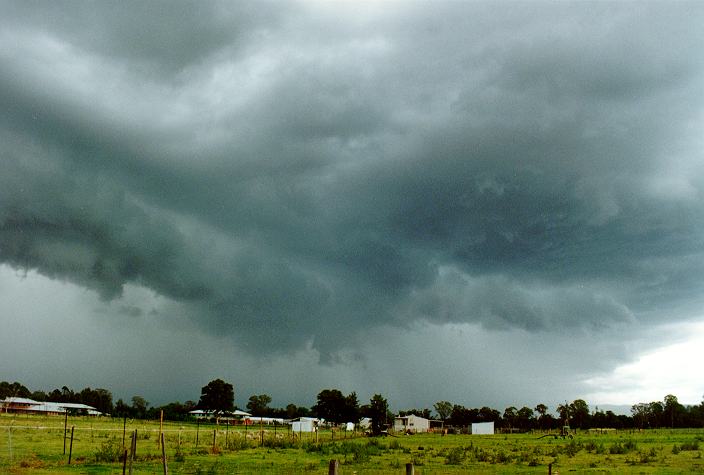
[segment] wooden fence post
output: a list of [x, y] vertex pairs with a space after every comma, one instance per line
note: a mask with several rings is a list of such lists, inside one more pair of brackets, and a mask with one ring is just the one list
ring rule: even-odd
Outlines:
[[136, 450], [137, 434], [137, 430], [135, 429], [131, 437], [131, 446], [129, 463], [129, 467], [128, 471], [129, 475], [133, 475], [133, 463], [135, 456]]
[[330, 460], [329, 464], [329, 468], [328, 475], [339, 475], [339, 461], [337, 460]]
[[65, 456], [66, 452], [66, 442], [67, 428], [67, 424], [68, 410], [64, 409], [65, 411], [65, 415], [63, 443], [63, 453]]
[[412, 463], [407, 463], [406, 466], [406, 475], [414, 475], [414, 464]]
[[165, 450], [165, 444], [163, 431], [160, 436], [162, 453], [163, 471], [164, 475], [168, 475], [167, 463], [166, 459]]
[[68, 465], [70, 465], [71, 461], [72, 453], [72, 449], [74, 434], [74, 426], [72, 426], [71, 433], [70, 446], [69, 450]]

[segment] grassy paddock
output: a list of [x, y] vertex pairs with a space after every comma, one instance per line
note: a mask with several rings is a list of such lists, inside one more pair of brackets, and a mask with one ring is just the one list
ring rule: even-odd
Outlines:
[[[330, 459], [341, 460], [341, 474], [368, 474], [405, 473], [405, 463], [413, 462], [417, 474], [473, 473], [547, 473], [548, 464], [552, 464], [553, 473], [577, 472], [606, 473], [681, 473], [704, 472], [704, 430], [670, 430], [581, 432], [572, 439], [538, 438], [543, 433], [484, 436], [430, 434], [380, 438], [367, 438], [358, 434], [324, 431], [318, 434], [318, 441], [313, 434], [292, 434], [287, 427], [265, 427], [262, 433], [259, 426], [227, 428], [210, 424], [178, 423], [167, 422], [163, 424], [169, 474], [247, 473], [326, 473]], [[123, 439], [123, 421], [104, 418], [69, 417], [68, 428], [75, 427], [71, 466], [67, 463], [70, 441], [66, 439], [66, 455], [63, 454], [63, 418], [0, 414], [0, 473], [48, 473], [122, 473]], [[159, 421], [128, 420], [124, 446], [130, 447], [130, 434], [137, 429], [137, 448], [132, 472], [139, 474], [162, 473], [161, 451], [159, 443]]]

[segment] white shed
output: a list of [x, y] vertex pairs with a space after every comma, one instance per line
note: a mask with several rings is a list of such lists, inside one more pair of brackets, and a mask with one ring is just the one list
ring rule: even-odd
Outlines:
[[312, 432], [316, 430], [320, 419], [314, 418], [305, 417], [301, 417], [297, 420], [291, 421], [292, 429], [293, 432]]
[[397, 417], [394, 420], [394, 431], [399, 432], [408, 432], [415, 433], [428, 432], [430, 426], [430, 422], [428, 419], [411, 414]]
[[483, 423], [472, 423], [472, 435], [494, 435], [494, 422], [485, 422]]

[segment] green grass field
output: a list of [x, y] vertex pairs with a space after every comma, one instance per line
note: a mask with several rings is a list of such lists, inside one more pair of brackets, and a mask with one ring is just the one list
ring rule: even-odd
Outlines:
[[[327, 473], [330, 459], [340, 460], [340, 474], [370, 474], [405, 473], [405, 463], [413, 462], [416, 474], [477, 473], [548, 473], [548, 464], [552, 464], [552, 473], [704, 473], [704, 430], [670, 430], [585, 432], [576, 434], [573, 439], [539, 438], [543, 433], [482, 436], [429, 434], [393, 437], [369, 438], [358, 434], [324, 431], [318, 434], [318, 442], [312, 434], [292, 435], [286, 427], [265, 427], [262, 433], [259, 427], [216, 427], [212, 424], [164, 423], [165, 449], [169, 474], [255, 473]], [[122, 474], [123, 438], [123, 421], [98, 418], [71, 417], [68, 422], [69, 431], [74, 426], [72, 461], [68, 464], [70, 439], [66, 439], [66, 455], [64, 455], [64, 418], [0, 414], [0, 473], [33, 474], [53, 473], [94, 474]], [[130, 433], [137, 429], [137, 449], [132, 468], [135, 474], [163, 474], [158, 421], [127, 421], [125, 446], [130, 447]]]

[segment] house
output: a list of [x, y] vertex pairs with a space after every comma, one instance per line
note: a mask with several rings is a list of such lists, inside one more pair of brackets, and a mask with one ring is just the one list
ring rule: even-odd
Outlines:
[[0, 401], [0, 412], [13, 413], [33, 414], [56, 415], [62, 415], [66, 413], [95, 416], [102, 415], [95, 407], [77, 403], [49, 402], [41, 402], [26, 398], [12, 397], [4, 400]]
[[40, 403], [31, 399], [18, 397], [9, 397], [3, 400], [0, 400], [0, 411], [7, 413], [26, 413], [31, 407], [35, 406]]
[[364, 430], [372, 428], [371, 427], [371, 422], [372, 422], [371, 418], [367, 417], [363, 417], [359, 422], [358, 424], [360, 428]]
[[471, 430], [472, 435], [494, 435], [494, 422], [485, 422], [483, 423], [472, 423]]
[[411, 414], [404, 416], [399, 416], [394, 419], [394, 431], [408, 433], [419, 433], [428, 432], [430, 428], [430, 420], [422, 417]]
[[291, 421], [292, 432], [312, 432], [317, 431], [319, 425], [323, 422], [321, 419], [308, 417], [300, 417]]

